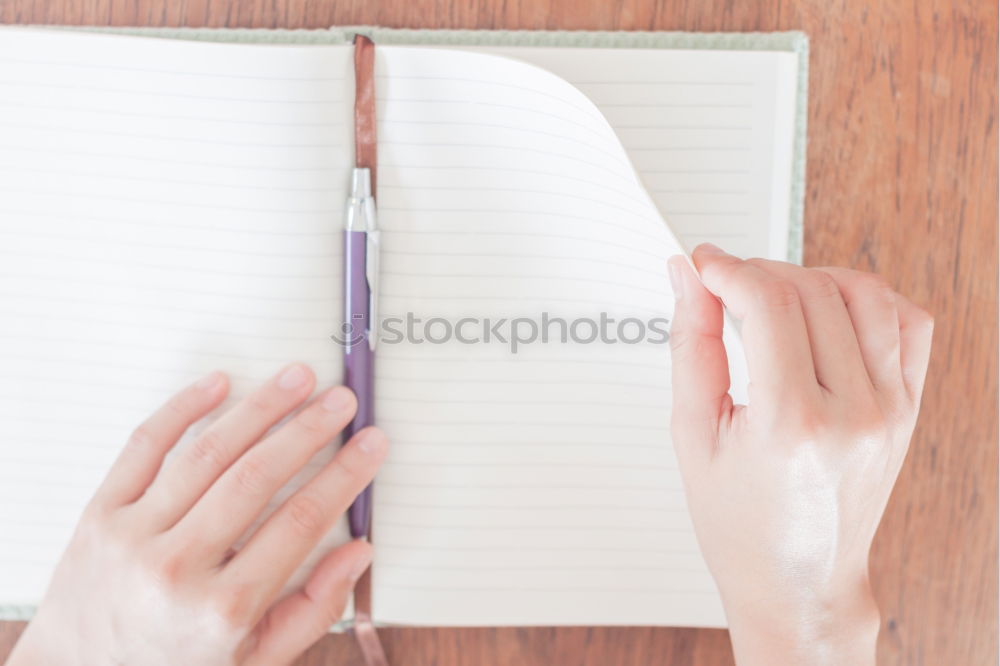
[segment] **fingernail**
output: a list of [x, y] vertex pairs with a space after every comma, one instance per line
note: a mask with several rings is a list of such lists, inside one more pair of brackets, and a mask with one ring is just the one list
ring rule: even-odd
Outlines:
[[383, 432], [377, 428], [367, 428], [358, 434], [356, 444], [363, 452], [370, 455], [378, 452], [386, 445], [387, 441]]
[[676, 260], [672, 258], [668, 263], [668, 270], [671, 284], [674, 295], [675, 301], [679, 301], [683, 297], [684, 291], [684, 281], [679, 268], [676, 264]]
[[714, 255], [723, 255], [727, 254], [724, 250], [711, 243], [703, 243], [698, 246], [699, 251], [709, 254]]
[[278, 382], [278, 387], [284, 390], [289, 390], [297, 388], [303, 385], [307, 379], [307, 375], [305, 369], [298, 363], [287, 368], [280, 376]]
[[218, 371], [213, 371], [199, 380], [196, 384], [196, 387], [202, 390], [208, 390], [216, 387], [222, 381], [222, 373]]
[[323, 397], [321, 401], [321, 405], [324, 410], [331, 412], [341, 412], [347, 410], [353, 401], [353, 395], [350, 390], [343, 387], [335, 387], [327, 392]]
[[371, 564], [372, 556], [372, 551], [369, 549], [355, 562], [349, 574], [350, 580], [353, 583], [357, 582]]

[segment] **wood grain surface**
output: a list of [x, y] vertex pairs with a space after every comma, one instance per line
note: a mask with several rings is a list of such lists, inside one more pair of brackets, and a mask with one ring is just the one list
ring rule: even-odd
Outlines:
[[[811, 40], [805, 260], [808, 265], [842, 265], [877, 271], [937, 317], [934, 352], [917, 434], [874, 546], [871, 571], [884, 620], [878, 646], [880, 665], [981, 666], [997, 663], [997, 402], [997, 4], [989, 0], [918, 0], [875, 2], [868, 0], [679, 0], [672, 2], [576, 0], [415, 0], [327, 2], [320, 0], [0, 0], [1, 23], [298, 28], [359, 24], [417, 28], [562, 29], [730, 31], [805, 30]], [[714, 630], [628, 628], [393, 629], [382, 632], [393, 665], [675, 665], [718, 666], [733, 663], [726, 632]], [[299, 664], [361, 664], [349, 637], [330, 636], [311, 650]], [[0, 658], [6, 655], [24, 625], [0, 624]]]

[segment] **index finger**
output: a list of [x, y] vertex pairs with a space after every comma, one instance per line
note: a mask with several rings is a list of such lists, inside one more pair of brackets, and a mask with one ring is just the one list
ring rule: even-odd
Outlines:
[[[777, 277], [710, 244], [702, 244], [694, 250], [693, 259], [706, 288], [718, 297], [741, 323], [741, 335], [745, 347], [751, 394], [751, 408], [761, 409], [761, 404], [775, 406], [781, 404], [791, 396], [818, 396], [819, 390], [806, 324], [797, 289], [791, 282]], [[753, 405], [755, 396], [760, 396], [763, 402]]]
[[145, 492], [158, 473], [168, 452], [179, 440], [186, 430], [220, 404], [228, 393], [228, 378], [220, 372], [213, 372], [172, 397], [143, 423], [135, 429], [95, 495], [94, 502], [102, 505], [119, 506], [133, 502]]
[[271, 514], [221, 572], [226, 583], [239, 587], [248, 583], [255, 589], [256, 608], [248, 608], [248, 612], [263, 613], [262, 603], [269, 603], [297, 568], [328, 532], [362, 490], [370, 484], [387, 452], [388, 443], [385, 434], [376, 427], [368, 427], [356, 433], [315, 477], [291, 496]]

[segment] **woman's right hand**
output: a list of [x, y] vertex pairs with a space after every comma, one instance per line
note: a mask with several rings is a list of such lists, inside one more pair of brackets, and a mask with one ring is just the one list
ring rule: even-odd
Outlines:
[[[809, 269], [781, 262], [739, 259], [705, 244], [693, 252], [700, 280], [683, 257], [673, 257], [669, 266], [677, 300], [671, 337], [674, 392], [672, 432], [698, 540], [722, 595], [739, 666], [817, 664], [874, 664], [879, 618], [868, 580], [869, 548], [905, 456], [917, 416], [931, 347], [932, 318], [874, 275], [842, 269]], [[734, 405], [728, 394], [730, 378], [722, 340], [723, 304], [740, 323], [750, 378], [748, 405]]]

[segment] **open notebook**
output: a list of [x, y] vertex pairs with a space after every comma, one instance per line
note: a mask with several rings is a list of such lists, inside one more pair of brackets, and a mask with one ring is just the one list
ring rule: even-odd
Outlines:
[[[325, 387], [341, 380], [341, 349], [329, 338], [340, 326], [341, 225], [352, 154], [352, 47], [228, 44], [18, 29], [0, 29], [0, 576], [0, 608], [6, 616], [30, 614], [83, 506], [134, 425], [182, 384], [215, 367], [230, 373], [235, 399], [291, 359], [309, 363]], [[453, 49], [379, 45], [376, 62], [379, 147], [378, 197], [382, 243], [380, 309], [384, 316], [461, 317], [669, 317], [673, 308], [665, 259], [705, 239], [742, 253], [784, 258], [788, 251], [798, 55], [782, 52], [488, 46]], [[619, 624], [725, 626], [719, 595], [697, 549], [669, 436], [670, 373], [668, 348], [661, 344], [568, 344], [523, 345], [383, 344], [378, 351], [376, 414], [392, 443], [389, 460], [375, 482], [373, 612], [377, 622], [419, 625]], [[732, 346], [736, 388], [741, 384], [738, 345]], [[333, 445], [303, 473], [308, 475], [332, 455]], [[327, 539], [327, 546], [347, 539], [343, 525]]]

